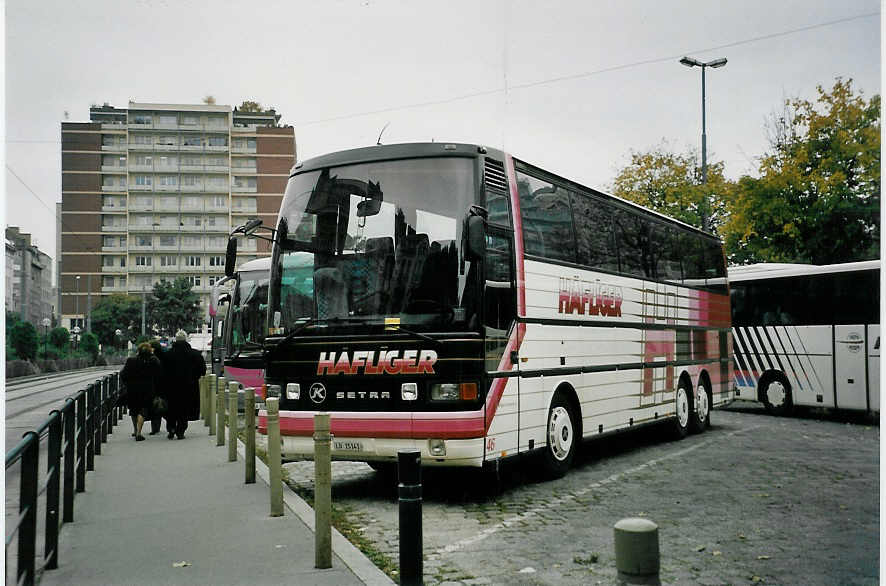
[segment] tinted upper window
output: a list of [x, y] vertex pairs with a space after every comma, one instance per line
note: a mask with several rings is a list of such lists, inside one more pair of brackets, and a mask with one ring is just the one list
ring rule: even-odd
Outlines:
[[521, 172], [517, 172], [517, 184], [520, 201], [525, 253], [550, 259], [571, 262], [576, 262], [575, 243], [573, 231], [572, 216], [569, 192], [565, 189], [547, 181], [541, 180]]
[[614, 272], [619, 271], [618, 257], [613, 228], [612, 219], [615, 207], [599, 198], [580, 193], [572, 192], [572, 202], [577, 244], [578, 262], [591, 267]]

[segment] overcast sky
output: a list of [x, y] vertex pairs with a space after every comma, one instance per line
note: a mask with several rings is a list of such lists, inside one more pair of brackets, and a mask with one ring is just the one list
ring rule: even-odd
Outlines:
[[246, 98], [277, 109], [283, 123], [294, 125], [299, 160], [337, 150], [374, 144], [385, 123], [383, 143], [422, 141], [474, 142], [504, 149], [518, 157], [593, 187], [607, 189], [633, 151], [645, 151], [665, 141], [676, 151], [701, 147], [701, 72], [678, 64], [680, 56], [689, 55], [704, 61], [727, 57], [725, 68], [707, 70], [708, 160], [725, 162], [728, 177], [754, 172], [756, 159], [766, 150], [765, 119], [789, 97], [815, 98], [817, 84], [831, 88], [836, 77], [851, 78], [867, 98], [881, 92], [880, 3], [876, 0], [589, 1], [537, 2], [480, 1], [412, 2], [377, 1], [276, 2], [68, 0], [8, 0], [6, 4], [6, 223], [32, 233], [39, 247], [55, 259], [55, 202], [60, 201], [60, 121], [86, 121], [91, 103], [126, 107], [128, 102], [197, 103], [212, 94], [219, 104], [237, 105]]

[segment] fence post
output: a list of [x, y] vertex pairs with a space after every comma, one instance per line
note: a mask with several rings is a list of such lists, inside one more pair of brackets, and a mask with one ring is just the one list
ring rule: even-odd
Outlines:
[[315, 487], [314, 498], [315, 520], [315, 569], [332, 568], [331, 549], [331, 444], [332, 436], [330, 432], [330, 417], [328, 413], [314, 414], [314, 435]]
[[238, 383], [233, 381], [228, 384], [228, 462], [236, 462], [237, 458], [237, 433], [239, 421], [238, 412]]
[[86, 391], [86, 448], [86, 471], [94, 471], [94, 457], [95, 449], [94, 440], [95, 434], [94, 429], [95, 425], [94, 421], [95, 401], [94, 384], [88, 384]]
[[225, 446], [225, 401], [224, 401], [227, 382], [224, 377], [221, 377], [216, 380], [218, 384], [216, 394], [216, 426], [217, 432], [216, 436], [217, 440], [217, 446]]
[[98, 455], [102, 453], [103, 434], [102, 425], [103, 421], [102, 387], [102, 381], [99, 379], [93, 383], [94, 402], [92, 411], [93, 417], [93, 433], [94, 453]]
[[81, 389], [76, 398], [76, 449], [77, 453], [76, 460], [76, 492], [85, 492], [86, 457], [86, 446], [87, 442], [86, 425], [86, 391]]
[[245, 422], [245, 484], [251, 484], [256, 482], [255, 477], [256, 468], [255, 455], [255, 392], [253, 388], [247, 388], [244, 400]]
[[18, 583], [33, 584], [35, 575], [36, 531], [38, 480], [39, 437], [35, 431], [28, 431], [23, 435], [30, 438], [22, 454], [21, 463], [20, 494], [19, 510], [22, 517], [18, 532], [18, 546], [17, 577]]
[[47, 475], [45, 525], [45, 555], [47, 569], [57, 569], [58, 547], [60, 497], [60, 485], [62, 461], [61, 456], [62, 432], [62, 420], [61, 411], [53, 410], [50, 414], [50, 420], [47, 450]]
[[108, 392], [109, 396], [108, 411], [108, 434], [113, 435], [113, 429], [117, 423], [116, 412], [117, 414], [117, 400], [116, 402], [117, 395], [115, 383], [115, 373], [108, 376]]
[[617, 522], [614, 526], [614, 536], [617, 576], [620, 584], [636, 584], [659, 585], [660, 558], [658, 536], [658, 525], [651, 521], [643, 518], [626, 518]]
[[67, 398], [63, 409], [64, 435], [64, 457], [65, 465], [64, 470], [63, 493], [63, 522], [73, 522], [74, 486], [74, 472], [76, 467], [75, 454], [75, 403], [73, 399]]
[[211, 436], [216, 434], [216, 419], [215, 410], [216, 402], [215, 397], [216, 393], [217, 377], [216, 375], [209, 375], [209, 379], [207, 387], [207, 401], [208, 407], [206, 417], [206, 423], [209, 427], [209, 435]]
[[405, 450], [398, 452], [398, 473], [399, 483], [398, 487], [399, 505], [399, 556], [402, 586], [422, 585], [423, 581], [423, 548], [421, 462], [421, 455], [419, 450]]
[[103, 377], [100, 382], [101, 394], [100, 410], [101, 414], [101, 443], [107, 443], [107, 436], [109, 432], [108, 411], [108, 377]]
[[284, 515], [283, 502], [281, 458], [281, 447], [279, 421], [279, 398], [273, 397], [266, 399], [267, 422], [268, 428], [268, 462], [270, 481], [270, 516], [275, 517]]

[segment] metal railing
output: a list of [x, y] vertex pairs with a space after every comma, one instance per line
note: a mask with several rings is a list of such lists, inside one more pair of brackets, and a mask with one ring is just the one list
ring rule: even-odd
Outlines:
[[[58, 568], [58, 548], [59, 530], [63, 524], [74, 520], [74, 492], [85, 492], [86, 473], [95, 469], [95, 455], [101, 455], [102, 445], [122, 417], [122, 407], [117, 405], [119, 390], [118, 373], [105, 376], [64, 400], [64, 407], [50, 412], [49, 416], [37, 429], [26, 432], [18, 444], [6, 453], [6, 470], [20, 462], [19, 518], [13, 523], [8, 522], [6, 535], [7, 583], [9, 582], [11, 543], [17, 541], [17, 551], [15, 584], [34, 584], [37, 571]], [[37, 550], [39, 525], [37, 516], [39, 499], [45, 495], [44, 552], [39, 561]], [[47, 461], [45, 480], [39, 483], [40, 444], [44, 437], [48, 438], [46, 455]]]

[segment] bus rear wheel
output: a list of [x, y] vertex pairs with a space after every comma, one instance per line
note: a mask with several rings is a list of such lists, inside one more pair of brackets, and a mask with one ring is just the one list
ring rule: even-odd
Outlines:
[[680, 382], [677, 388], [675, 396], [675, 406], [676, 410], [673, 431], [675, 439], [683, 439], [688, 435], [691, 415], [691, 406], [690, 393], [685, 382]]
[[782, 373], [776, 373], [766, 379], [761, 388], [761, 399], [765, 407], [770, 414], [777, 415], [785, 415], [789, 414], [792, 408], [792, 397], [790, 384]]
[[710, 403], [708, 391], [704, 384], [699, 383], [697, 387], [695, 401], [695, 412], [690, 417], [689, 428], [692, 433], [701, 433], [710, 425]]
[[571, 465], [575, 455], [578, 438], [576, 434], [576, 416], [570, 404], [561, 393], [557, 393], [552, 402], [549, 412], [547, 426], [547, 446], [544, 451], [543, 462], [544, 471], [549, 478], [559, 478], [565, 475]]

